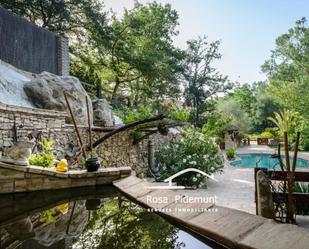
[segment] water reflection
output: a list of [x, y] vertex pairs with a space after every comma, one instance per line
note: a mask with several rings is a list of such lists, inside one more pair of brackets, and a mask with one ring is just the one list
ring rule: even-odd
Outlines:
[[205, 249], [210, 247], [183, 231], [176, 227], [157, 215], [146, 211], [123, 196], [113, 190], [101, 191], [103, 190], [92, 190], [90, 193], [88, 188], [87, 193], [71, 191], [67, 193], [47, 193], [42, 192], [41, 194], [35, 193], [24, 195], [20, 195], [0, 197], [0, 206], [1, 210], [0, 219], [0, 248], [42, 249], [45, 248], [54, 249], [52, 248], [63, 249], [69, 248], [82, 249], [87, 248], [92, 249], [101, 248], [116, 249], [149, 249], [153, 248], [168, 249], [194, 248]]

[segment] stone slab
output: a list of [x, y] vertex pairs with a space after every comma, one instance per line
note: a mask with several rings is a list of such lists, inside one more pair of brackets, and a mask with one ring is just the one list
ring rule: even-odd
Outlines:
[[127, 187], [132, 186], [138, 183], [142, 182], [144, 181], [134, 176], [129, 176], [129, 177], [114, 181], [113, 184], [114, 186], [123, 191], [127, 188]]
[[309, 230], [304, 228], [297, 227], [296, 225], [286, 224], [279, 224], [273, 221], [267, 221], [265, 223], [246, 235], [242, 240], [237, 243], [239, 248], [273, 249], [275, 248], [298, 249], [305, 249], [309, 248]]
[[205, 212], [187, 221], [190, 226], [194, 227], [195, 230], [201, 232], [206, 235], [231, 247], [238, 241], [244, 237], [248, 233], [261, 225], [267, 220], [263, 218], [240, 211], [231, 209], [218, 206], [214, 206], [207, 212]]
[[[138, 201], [142, 203], [146, 206], [149, 206], [154, 209], [162, 209], [174, 203], [175, 203], [175, 192], [168, 190], [161, 190], [147, 189], [150, 190], [149, 192], [142, 196], [138, 196], [137, 199]], [[149, 184], [146, 185], [149, 186]], [[148, 189], [145, 187], [144, 187], [144, 188]]]
[[172, 211], [169, 211], [169, 214], [174, 218], [178, 220], [188, 220], [192, 219], [197, 216], [204, 212], [204, 210], [206, 210], [213, 207], [215, 205], [212, 203], [173, 203], [173, 204], [168, 206], [168, 208]]
[[150, 185], [146, 182], [141, 181], [136, 184], [126, 187], [124, 192], [128, 195], [133, 197], [134, 198], [138, 199], [138, 198], [150, 193], [151, 191], [152, 193], [153, 189], [146, 188]]

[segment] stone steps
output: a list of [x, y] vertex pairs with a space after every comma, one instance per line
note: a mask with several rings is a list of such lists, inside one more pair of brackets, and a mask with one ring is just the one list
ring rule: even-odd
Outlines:
[[[207, 237], [229, 248], [238, 248], [247, 249], [251, 248], [262, 249], [271, 249], [276, 248], [285, 249], [305, 249], [309, 248], [309, 229], [300, 228], [295, 225], [285, 224], [280, 224], [268, 219], [237, 210], [219, 206], [209, 203], [188, 203], [176, 202], [180, 200], [177, 191], [167, 189], [163, 190], [149, 189], [148, 186], [154, 186], [157, 184], [146, 182], [133, 176], [122, 179], [112, 182], [116, 188], [139, 204], [148, 209], [152, 209], [157, 212], [162, 216], [187, 228], [199, 234]], [[160, 200], [160, 196], [162, 198], [166, 197], [167, 199], [161, 202], [155, 202], [152, 200]], [[182, 198], [186, 197], [182, 194]]]

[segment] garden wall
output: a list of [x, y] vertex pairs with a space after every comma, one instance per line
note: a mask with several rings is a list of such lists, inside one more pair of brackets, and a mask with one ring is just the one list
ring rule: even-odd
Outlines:
[[[64, 152], [64, 150], [70, 143], [76, 147], [78, 146], [77, 137], [74, 131], [74, 127], [70, 124], [65, 124], [65, 119], [68, 114], [64, 112], [46, 110], [29, 108], [6, 105], [0, 103], [0, 150], [3, 151], [14, 143], [14, 139], [17, 135], [17, 140], [25, 140], [29, 134], [35, 130], [42, 132], [42, 139], [51, 139], [55, 141], [55, 147], [59, 158]], [[128, 166], [135, 170], [138, 173], [144, 172], [147, 167], [147, 154], [146, 141], [138, 145], [132, 145], [132, 139], [127, 131], [118, 134], [105, 141], [105, 142], [97, 147], [97, 153], [100, 158], [102, 158], [102, 165], [106, 167], [117, 167]], [[95, 140], [107, 133], [106, 129], [94, 129], [93, 134]], [[83, 127], [79, 127], [83, 137], [83, 141], [87, 142], [87, 127]], [[14, 134], [14, 126], [17, 126], [16, 136]]]

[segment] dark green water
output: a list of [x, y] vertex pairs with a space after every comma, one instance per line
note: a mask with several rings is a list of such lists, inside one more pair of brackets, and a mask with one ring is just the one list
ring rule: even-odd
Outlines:
[[97, 248], [116, 249], [150, 249], [154, 248], [161, 249], [198, 249], [223, 248], [203, 238], [197, 237], [170, 223], [156, 214], [148, 212], [120, 194], [113, 188], [103, 186], [97, 189], [93, 188], [64, 190], [0, 196], [0, 248], [41, 249], [45, 248], [54, 249], [62, 249], [69, 248], [82, 249], [86, 248], [93, 249]]

